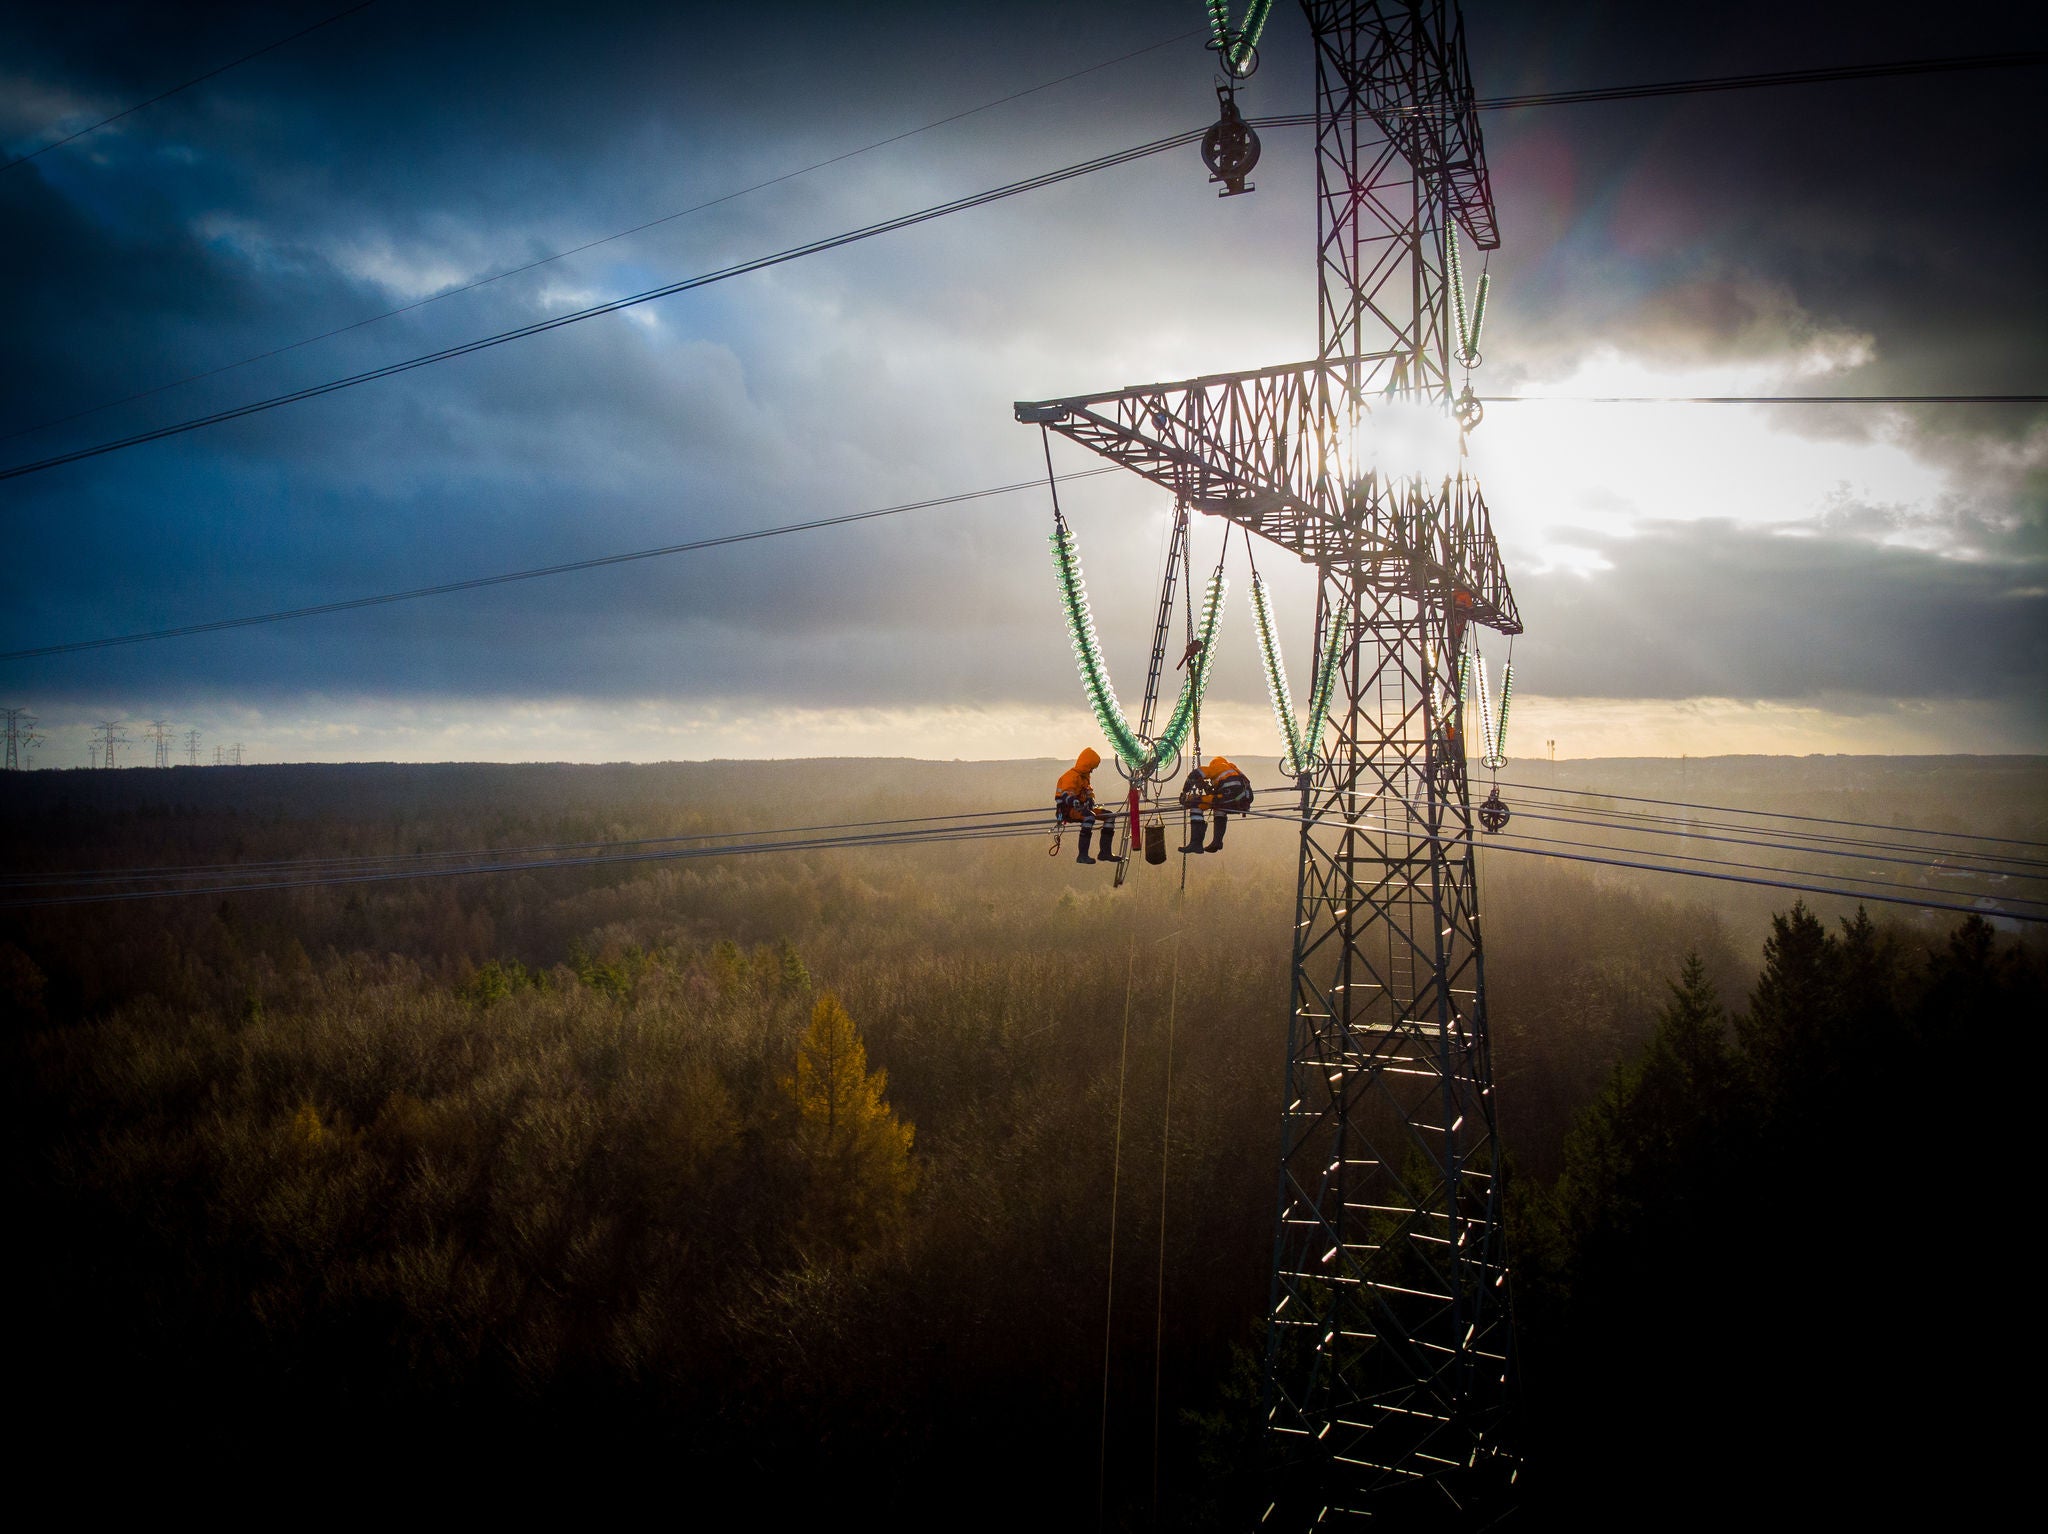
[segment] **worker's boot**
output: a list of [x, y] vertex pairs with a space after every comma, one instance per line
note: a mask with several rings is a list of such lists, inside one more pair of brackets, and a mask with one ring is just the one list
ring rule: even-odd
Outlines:
[[1227, 816], [1218, 813], [1214, 821], [1212, 837], [1206, 850], [1213, 853], [1221, 851], [1223, 847], [1227, 820]]
[[1097, 861], [1090, 854], [1091, 833], [1092, 827], [1085, 822], [1080, 826], [1077, 864], [1092, 865]]
[[1100, 862], [1113, 863], [1117, 861], [1114, 849], [1114, 839], [1115, 831], [1114, 822], [1107, 822], [1100, 828], [1097, 858]]
[[1204, 852], [1205, 821], [1202, 815], [1193, 815], [1190, 819], [1189, 842], [1179, 849], [1183, 854]]

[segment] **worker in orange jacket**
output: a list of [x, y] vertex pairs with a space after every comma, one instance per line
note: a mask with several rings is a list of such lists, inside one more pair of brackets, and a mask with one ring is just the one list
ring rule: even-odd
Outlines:
[[[1216, 852], [1222, 850], [1228, 815], [1246, 813], [1253, 804], [1253, 790], [1248, 778], [1236, 765], [1218, 755], [1205, 766], [1192, 769], [1180, 793], [1180, 801], [1190, 812], [1189, 842], [1180, 850], [1185, 853]], [[1214, 817], [1213, 839], [1204, 846], [1205, 816]]]
[[[1081, 827], [1078, 863], [1115, 862], [1113, 847], [1116, 812], [1096, 805], [1090, 776], [1102, 759], [1093, 748], [1084, 748], [1077, 758], [1074, 767], [1060, 777], [1056, 786], [1055, 815], [1062, 825], [1077, 824]], [[1098, 856], [1090, 856], [1090, 830], [1100, 827]]]

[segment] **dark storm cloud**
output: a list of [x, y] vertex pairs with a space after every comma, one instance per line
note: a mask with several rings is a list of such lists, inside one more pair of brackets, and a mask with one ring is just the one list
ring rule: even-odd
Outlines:
[[[1030, 476], [1037, 444], [1007, 421], [1011, 399], [1286, 359], [1310, 345], [1306, 139], [1274, 134], [1256, 198], [1218, 204], [1186, 154], [347, 393], [0, 487], [11, 552], [0, 568], [0, 638], [9, 648], [271, 609], [887, 504]], [[0, 178], [7, 367], [0, 371], [0, 434], [333, 327], [1200, 25], [1198, 5], [1010, 9], [814, 8], [378, 7]], [[1822, 329], [1870, 334], [1877, 354], [1844, 388], [2037, 388], [2039, 211], [2014, 204], [2024, 122], [2007, 77], [1862, 86], [1489, 117], [1506, 237], [1490, 355], [1504, 382], [1551, 373], [1605, 340], [1678, 359], [1772, 354]], [[711, 556], [339, 619], [7, 668], [40, 696], [164, 692], [749, 697], [767, 703], [1065, 702], [1072, 685], [1044, 574], [1043, 498], [1028, 496]], [[1920, 441], [1969, 488], [1950, 508], [1850, 509], [1808, 543], [1673, 529], [1602, 549], [1615, 571], [1523, 585], [1532, 623], [1554, 623], [1555, 690], [1665, 697], [1708, 689], [1801, 697], [1818, 687], [2004, 696], [2010, 645], [1960, 664], [1840, 662], [1810, 608], [1734, 598], [1745, 623], [1683, 586], [1687, 557], [1758, 589], [1789, 565], [1820, 581], [1877, 580], [1923, 634], [2039, 631], [2039, 610], [1955, 562], [1875, 551], [1871, 518], [1951, 518], [2003, 562], [2040, 554], [2038, 468], [1978, 450], [1982, 416], [1927, 416]], [[378, 364], [1199, 122], [1214, 102], [1192, 41], [888, 151], [260, 364], [6, 443], [8, 462]], [[1829, 6], [1835, 29], [1761, 8], [1697, 14], [1473, 4], [1468, 13], [1482, 93], [1957, 50], [1924, 14]], [[0, 136], [23, 148], [57, 101], [113, 110], [326, 11], [20, 8], [0, 27]], [[1075, 492], [1098, 590], [1144, 590], [1156, 550], [1155, 498], [1100, 484]], [[1595, 616], [1654, 631], [1645, 589], [1696, 615], [1698, 644], [1601, 655]], [[1277, 18], [1255, 110], [1300, 110], [1308, 79], [1298, 17]], [[1124, 648], [1150, 623], [1141, 602], [1102, 615]], [[1970, 156], [1931, 127], [1975, 101]], [[1218, 696], [1256, 698], [1248, 656], [1232, 654]], [[2014, 26], [1989, 16], [1970, 48], [2014, 46]]]
[[[2041, 70], [2018, 69], [1495, 114], [1487, 125], [1508, 243], [1500, 258], [1505, 293], [1494, 356], [1541, 373], [1607, 342], [1692, 358], [1763, 356], [1822, 330], [1870, 335], [1876, 352], [1826, 392], [2040, 392], [2048, 303], [2035, 276], [2048, 265], [2048, 214], [2023, 189], [2039, 178]], [[1543, 8], [1543, 25], [1518, 25], [1502, 5], [1469, 8], [1476, 63], [1490, 90], [2042, 48], [2048, 35], [2038, 10], [1997, 3], [1941, 8], [1817, 5], [1630, 8], [1624, 21], [1606, 7]], [[2028, 412], [1975, 410], [1929, 416], [1930, 433], [2003, 436], [2026, 429]], [[1854, 417], [1804, 417], [1800, 430], [1856, 431]]]
[[1769, 528], [1715, 521], [1647, 524], [1628, 536], [1579, 531], [1568, 538], [1610, 566], [1590, 576], [1557, 569], [1518, 580], [1518, 597], [1530, 632], [1517, 645], [1527, 684], [1547, 694], [1624, 698], [1723, 697], [1811, 702], [1843, 696], [1987, 699], [2022, 703], [2037, 722], [2045, 712], [2038, 682], [2048, 664], [2048, 561], [1966, 561], [1855, 534], [1893, 532], [1897, 521], [1880, 508], [1845, 508], [1819, 525]]

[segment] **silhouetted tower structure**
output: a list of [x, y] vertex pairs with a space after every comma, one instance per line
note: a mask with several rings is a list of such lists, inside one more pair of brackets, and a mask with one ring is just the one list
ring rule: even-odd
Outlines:
[[45, 739], [34, 730], [39, 720], [24, 707], [0, 708], [0, 720], [4, 720], [4, 771], [24, 770], [24, 754]]
[[1366, 464], [1389, 417], [1476, 421], [1469, 395], [1455, 397], [1461, 346], [1453, 314], [1457, 232], [1482, 251], [1499, 245], [1459, 12], [1448, 0], [1305, 3], [1316, 55], [1318, 354], [1311, 362], [1019, 405], [1016, 418], [1066, 436], [1170, 491], [1179, 502], [1280, 545], [1318, 571], [1317, 635], [1343, 634], [1338, 680], [1300, 787], [1301, 833], [1265, 1407], [1276, 1471], [1266, 1527], [1305, 1528], [1366, 1518], [1447, 1526], [1490, 1521], [1510, 1499], [1516, 1460], [1506, 1441], [1511, 1335], [1473, 838], [1461, 725], [1460, 657], [1474, 624], [1513, 635], [1522, 628], [1479, 488], [1462, 457], [1429, 474]]
[[123, 727], [121, 721], [103, 721], [94, 726], [99, 738], [99, 766], [109, 768], [115, 767], [115, 747], [129, 743], [129, 737], [121, 732]]
[[171, 763], [171, 734], [168, 722], [160, 719], [151, 721], [148, 729], [144, 732], [145, 738], [152, 742], [154, 747], [154, 766], [159, 769], [168, 768]]
[[194, 728], [187, 730], [185, 738], [188, 756], [188, 765], [196, 767], [200, 764], [199, 750], [200, 732]]

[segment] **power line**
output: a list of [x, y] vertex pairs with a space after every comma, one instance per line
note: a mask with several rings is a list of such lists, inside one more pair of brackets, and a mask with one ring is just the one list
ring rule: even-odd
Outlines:
[[1963, 56], [1931, 57], [1868, 64], [1695, 78], [1630, 86], [1532, 93], [1479, 99], [1474, 105], [1482, 110], [1507, 110], [1533, 106], [1575, 104], [1730, 91], [1766, 87], [1842, 82], [1904, 76], [2032, 66], [2048, 63], [2048, 51], [2028, 50]]
[[[1517, 837], [1506, 833], [1490, 834], [1485, 839], [1438, 835], [1415, 823], [1396, 824], [1381, 820], [1374, 823], [1377, 829], [1407, 836], [1416, 841], [1447, 845], [1471, 844], [1480, 848], [1633, 869], [1832, 896], [1871, 903], [1894, 904], [1979, 915], [1991, 915], [2032, 923], [2048, 922], [2048, 912], [2037, 914], [1927, 899], [1907, 894], [1889, 894], [1831, 883], [1813, 883], [1761, 877], [1764, 872], [1780, 872], [1765, 864], [1735, 864], [1729, 866], [1754, 870], [1750, 873], [1722, 872], [1633, 859], [1556, 851], [1535, 843], [1558, 843], [1558, 839]], [[1255, 810], [1248, 812], [1257, 818], [1300, 823], [1299, 813]], [[1567, 842], [1561, 845], [1593, 845]]]
[[721, 832], [684, 832], [668, 836], [538, 844], [504, 848], [447, 849], [406, 853], [338, 855], [322, 858], [251, 860], [209, 864], [167, 865], [27, 873], [0, 877], [0, 888], [62, 887], [103, 882], [132, 882], [152, 878], [224, 877], [235, 874], [310, 873], [406, 866], [435, 860], [528, 857], [551, 853], [668, 845], [745, 837], [762, 838], [1020, 816], [1033, 813], [1034, 806], [1018, 808]]
[[[1832, 877], [1851, 881], [1859, 888], [1894, 890], [1922, 890], [1925, 886], [1861, 875], [1828, 875], [1806, 870], [1781, 870], [1788, 872], [1806, 873], [1813, 877]], [[1633, 851], [1637, 849], [1608, 848], [1598, 843], [1562, 838], [1517, 834], [1513, 839], [1524, 844], [1580, 848], [1604, 851]], [[1665, 853], [1660, 855], [1682, 857], [1689, 863], [1756, 871], [1776, 867], [1769, 864], [1716, 858], [1686, 853]], [[1993, 898], [2027, 905], [2048, 907], [2048, 899], [2027, 896], [2002, 894]], [[2040, 919], [2048, 920], [2048, 913]]]
[[1739, 405], [1917, 405], [1944, 404], [1973, 405], [2016, 404], [2036, 405], [2048, 403], [2048, 394], [1892, 394], [1884, 395], [1733, 395], [1711, 396], [1614, 396], [1514, 395], [1477, 396], [1483, 404], [1521, 403]]
[[[598, 849], [610, 854], [622, 849], [745, 837], [759, 838], [801, 835], [1029, 815], [1034, 811], [1028, 806], [1007, 809], [727, 832], [687, 832], [661, 837], [379, 854], [24, 873], [0, 878], [0, 889], [26, 889], [131, 882], [147, 879], [191, 879], [279, 873], [303, 875], [369, 870], [390, 870], [448, 860], [523, 857]], [[1525, 816], [1623, 833], [1650, 834], [1639, 828], [1594, 819], [1578, 820], [1523, 810]], [[1831, 851], [1788, 844], [1761, 841], [1739, 843], [1800, 853]], [[1593, 844], [1549, 838], [1528, 838], [1555, 845], [1600, 848]], [[1373, 822], [1382, 830], [1406, 829], [1382, 816]], [[1270, 785], [1260, 791], [1271, 793], [1292, 791], [1293, 783]], [[1147, 813], [1169, 805], [1164, 797], [1147, 800]], [[1770, 865], [1751, 863], [1724, 863], [1734, 868], [1761, 869]], [[1283, 812], [1261, 811], [1262, 818], [1286, 818]], [[1929, 848], [1925, 852], [1938, 855], [1951, 849]], [[1688, 857], [1688, 861], [1713, 862], [1722, 860]]]
[[[273, 623], [467, 591], [872, 520], [878, 518], [1040, 488], [1044, 481], [1031, 480], [953, 494], [899, 505], [546, 566], [248, 616], [214, 620], [152, 631], [1, 652], [0, 660], [18, 660], [115, 647]], [[1115, 465], [1057, 476], [1062, 481], [1118, 473]]]
[[671, 222], [951, 124], [1128, 61], [1200, 33], [1195, 29], [976, 106], [678, 210], [375, 314], [249, 356], [114, 399], [0, 434], [1, 442], [80, 419], [259, 362], [399, 316]]
[[[2032, 67], [2048, 63], [2048, 51], [2022, 50], [2001, 53], [1912, 59], [1880, 63], [1704, 77], [1621, 86], [1545, 91], [1473, 99], [1476, 110], [1492, 111], [1697, 94], [2003, 68]], [[1290, 113], [1247, 119], [1256, 128], [1316, 126], [1314, 113]], [[1405, 110], [1418, 115], [1442, 114], [1443, 105], [1430, 103]]]
[[[1766, 843], [1798, 851], [1830, 852], [1837, 848], [1859, 854], [1868, 849], [1916, 852], [1923, 856], [2048, 867], [2048, 860], [1937, 845], [1922, 846], [1857, 837], [1744, 824], [1739, 821], [1662, 816], [1581, 804], [1545, 806], [1615, 821], [1650, 820], [1722, 830], [1796, 837], [1833, 844], [1829, 847], [1806, 847], [1793, 844]], [[1890, 835], [1987, 842], [2048, 850], [2048, 843], [1973, 833], [1848, 820], [1609, 793], [1602, 790], [1539, 785], [1494, 779], [1492, 786], [1564, 797], [1613, 799], [1674, 809], [1703, 810], [1712, 814], [1788, 820], [1884, 832]], [[1272, 794], [1297, 792], [1298, 783], [1287, 781], [1258, 787], [1258, 792]], [[1621, 832], [1641, 828], [1615, 823], [1610, 828]], [[1420, 808], [1414, 800], [1395, 800], [1414, 810]]]
[[[885, 221], [600, 304], [377, 368], [64, 453], [0, 469], [0, 480], [11, 479], [218, 424], [429, 365], [836, 248], [1199, 142], [1207, 129], [1182, 132]], [[1845, 71], [1808, 71], [1609, 88], [1599, 93], [1555, 92], [1477, 102], [1488, 109], [1740, 88], [1755, 85], [1807, 83], [1830, 78], [1874, 78], [1883, 75], [2038, 64], [2048, 54], [2016, 53], [1900, 62], [1892, 65], [1851, 66]], [[1313, 114], [1289, 114], [1252, 120], [1265, 127], [1314, 125]]]
[[771, 841], [696, 848], [681, 848], [452, 867], [355, 872], [192, 887], [62, 895], [0, 901], [0, 910], [131, 901], [181, 895], [204, 896], [545, 870], [762, 854], [772, 852], [831, 850], [856, 847], [886, 847], [1045, 834], [1048, 818], [1042, 810], [1029, 820], [996, 821], [983, 825], [891, 832], [877, 831], [845, 836]]
[[370, 7], [376, 0], [363, 0], [357, 4], [206, 72], [57, 140], [0, 164], [0, 172], [25, 163], [242, 65]]
[[1827, 895], [1869, 903], [1905, 905], [1920, 909], [1948, 911], [1981, 916], [1989, 915], [2026, 923], [2048, 923], [2048, 915], [1998, 909], [1987, 912], [1979, 906], [1917, 898], [1912, 896], [1869, 893], [1833, 886], [1694, 869], [1644, 861], [1559, 852], [1501, 843], [1498, 839], [1482, 844], [1502, 852], [1548, 857], [1560, 860], [1674, 874], [1717, 881]]
[[[1042, 812], [1025, 819], [1001, 820], [992, 811], [987, 823], [893, 832], [867, 831], [849, 835], [645, 851], [425, 869], [388, 869], [166, 889], [104, 892], [0, 901], [0, 910], [163, 898], [178, 895], [206, 896], [563, 868], [862, 847], [916, 846], [947, 842], [1045, 835], [1046, 821]], [[1505, 852], [1837, 897], [1865, 902], [2001, 917], [2028, 923], [2048, 922], [2048, 914], [1995, 909], [1924, 898], [1916, 894], [1891, 894], [1833, 884], [1763, 877], [1767, 865], [1729, 865], [1756, 872], [1725, 872], [1619, 857], [1567, 852], [1535, 844], [1556, 839], [1496, 836], [1474, 844]], [[1468, 840], [1432, 834], [1413, 826], [1392, 827], [1419, 840], [1448, 844]], [[1299, 820], [1291, 813], [1253, 810], [1253, 817], [1275, 821]]]
[[[1597, 811], [1545, 802], [1547, 808], [1572, 810], [1573, 814], [1545, 814], [1538, 810], [1521, 810], [1518, 815], [1565, 824], [1586, 825], [1628, 834], [1670, 836], [1764, 847], [1822, 857], [1852, 858], [1925, 867], [1930, 858], [1958, 871], [2021, 878], [2048, 878], [2048, 873], [2028, 873], [2026, 869], [2048, 870], [2048, 860], [1930, 846], [1921, 846], [1739, 824], [1715, 820], [1617, 810]], [[1763, 839], [1774, 830], [1778, 836], [1802, 838], [1793, 842]]]
[[9, 480], [297, 403], [551, 331], [594, 318], [835, 249], [1132, 162], [1164, 150], [1197, 142], [1205, 130], [1195, 130], [1111, 153], [892, 218], [629, 295], [335, 379], [37, 460], [0, 468], [0, 480]]
[[[1550, 814], [1524, 808], [1516, 811], [1516, 818], [1601, 830], [1616, 835], [1664, 836], [1789, 852], [1801, 856], [1886, 862], [1925, 867], [1926, 857], [1941, 858], [1945, 868], [1963, 874], [2040, 883], [2048, 874], [2019, 872], [1963, 864], [1962, 860], [1976, 855], [1938, 847], [1925, 848], [1918, 859], [1891, 858], [1861, 846], [1821, 847], [1739, 836], [1720, 836], [1704, 830], [1673, 829], [1658, 825], [1625, 824], [1601, 817], [1601, 812], [1586, 812], [1587, 818]], [[1775, 864], [1725, 860], [1680, 850], [1668, 854], [1694, 862], [1741, 868], [1814, 873], [1814, 877], [1843, 878], [1875, 887], [1921, 889], [1928, 886], [1877, 879], [1865, 874], [1831, 874], [1817, 870], [1782, 870]], [[1639, 851], [1557, 838], [1530, 837], [1530, 841], [1600, 850]], [[1370, 822], [1383, 831], [1406, 832], [1416, 821], [1394, 822], [1383, 815]], [[1726, 830], [1762, 831], [1769, 828], [1731, 826], [1716, 822], [1703, 822], [1706, 826]], [[1986, 898], [2012, 899], [2031, 904], [2048, 904], [2033, 897], [2002, 894]], [[1412, 801], [1402, 801], [1412, 816], [1420, 816], [1423, 807]]]
[[1736, 807], [1623, 794], [1588, 788], [1574, 788], [1503, 780], [1500, 786], [1526, 791], [1561, 795], [1572, 794], [1673, 808], [1705, 810], [1715, 813], [1785, 820], [1885, 832], [1889, 834], [1956, 838], [2048, 850], [2048, 841], [2035, 840], [1905, 826], [1766, 810], [1749, 810]]

